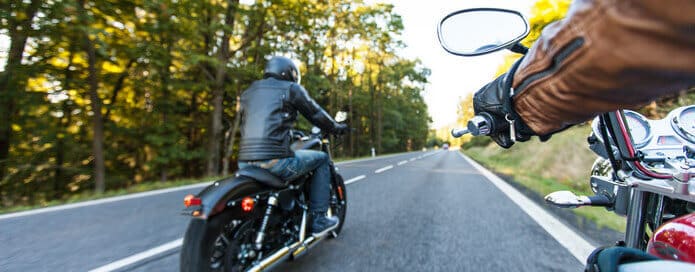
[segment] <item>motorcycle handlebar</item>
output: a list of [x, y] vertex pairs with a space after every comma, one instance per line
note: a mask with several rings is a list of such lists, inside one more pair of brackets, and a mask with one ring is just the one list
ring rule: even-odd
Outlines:
[[451, 130], [451, 134], [454, 138], [458, 138], [464, 135], [469, 133], [468, 129], [466, 128], [455, 128]]
[[474, 136], [488, 135], [491, 131], [491, 125], [493, 124], [490, 119], [490, 116], [484, 115], [476, 115], [467, 122], [467, 128], [452, 129], [451, 134], [453, 137], [458, 138], [468, 133]]
[[590, 196], [588, 197], [589, 201], [589, 203], [593, 206], [609, 206], [613, 205], [613, 203], [607, 196], [600, 194], [598, 195]]

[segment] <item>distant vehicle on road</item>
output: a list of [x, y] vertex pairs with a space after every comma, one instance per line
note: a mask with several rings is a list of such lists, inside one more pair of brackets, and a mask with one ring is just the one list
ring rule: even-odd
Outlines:
[[442, 145], [442, 149], [444, 150], [448, 150], [449, 148], [449, 144], [446, 143]]

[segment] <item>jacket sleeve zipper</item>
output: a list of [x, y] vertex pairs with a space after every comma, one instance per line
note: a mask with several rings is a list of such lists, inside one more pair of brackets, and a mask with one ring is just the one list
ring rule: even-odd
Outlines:
[[567, 58], [584, 44], [584, 38], [576, 38], [567, 45], [558, 53], [553, 57], [551, 66], [548, 69], [532, 74], [521, 83], [515, 90], [520, 90], [514, 93], [513, 97], [524, 91], [526, 87], [535, 81], [545, 77], [556, 72], [561, 66], [561, 65]]

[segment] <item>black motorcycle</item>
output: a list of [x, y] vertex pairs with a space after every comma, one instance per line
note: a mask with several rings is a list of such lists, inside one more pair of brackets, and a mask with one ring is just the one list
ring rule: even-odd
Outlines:
[[[337, 237], [344, 225], [347, 206], [346, 190], [343, 178], [337, 173], [331, 158], [331, 182], [329, 215], [336, 215], [340, 220], [339, 224], [321, 236], [312, 235], [308, 229], [309, 181], [314, 172], [312, 171], [294, 180], [285, 181], [280, 179], [266, 170], [258, 167], [250, 167], [239, 170], [234, 176], [216, 181], [194, 196], [189, 194], [184, 200], [185, 208], [184, 213], [193, 217], [190, 222], [184, 238], [180, 259], [181, 271], [264, 271], [285, 260], [298, 258], [309, 249], [324, 239]], [[325, 152], [331, 157], [329, 135], [315, 126], [308, 136], [298, 131], [293, 132], [295, 140], [292, 146], [293, 150], [312, 149]], [[340, 122], [345, 120], [345, 112], [339, 112], [335, 119]]]

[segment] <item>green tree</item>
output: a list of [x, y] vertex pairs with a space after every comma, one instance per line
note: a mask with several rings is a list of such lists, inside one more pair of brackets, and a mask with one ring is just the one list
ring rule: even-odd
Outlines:
[[[331, 113], [348, 109], [350, 126], [356, 129], [333, 154], [340, 156], [361, 156], [369, 154], [372, 146], [380, 153], [420, 149], [426, 144], [430, 119], [421, 94], [430, 72], [417, 61], [400, 57], [395, 52], [404, 45], [398, 39], [403, 29], [402, 21], [390, 5], [341, 0], [316, 1], [258, 0], [248, 5], [236, 0], [211, 1], [133, 0], [124, 1], [67, 0], [63, 1], [11, 1], [0, 8], [0, 34], [10, 38], [10, 49], [0, 79], [0, 196], [2, 205], [37, 204], [87, 191], [122, 188], [138, 183], [175, 178], [227, 174], [235, 169], [239, 137], [238, 96], [255, 80], [259, 79], [267, 58], [272, 55], [284, 55], [302, 61], [303, 84], [315, 99]], [[309, 122], [300, 120], [298, 129], [309, 129]]]

